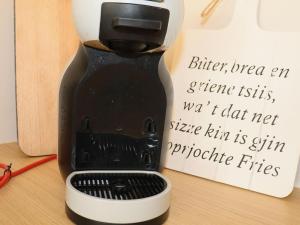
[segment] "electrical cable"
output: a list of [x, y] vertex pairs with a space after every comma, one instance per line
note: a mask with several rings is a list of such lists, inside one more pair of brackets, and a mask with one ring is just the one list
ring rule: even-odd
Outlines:
[[12, 166], [12, 164], [8, 165], [1, 163], [0, 164], [0, 168], [4, 170], [4, 172], [3, 176], [0, 176], [0, 189], [6, 185], [10, 180], [12, 178], [22, 174], [32, 169], [48, 162], [53, 160], [57, 159], [57, 155], [51, 155], [26, 166], [18, 170], [14, 171], [11, 170]]

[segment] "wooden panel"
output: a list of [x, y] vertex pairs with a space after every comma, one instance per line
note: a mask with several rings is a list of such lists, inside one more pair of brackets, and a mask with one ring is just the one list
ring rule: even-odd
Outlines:
[[66, 64], [72, 56], [78, 45], [78, 39], [72, 22], [71, 7], [71, 0], [16, 0], [16, 70], [18, 129], [18, 139], [22, 150], [27, 154], [33, 156], [55, 153], [57, 149], [58, 93], [61, 76], [65, 68]]

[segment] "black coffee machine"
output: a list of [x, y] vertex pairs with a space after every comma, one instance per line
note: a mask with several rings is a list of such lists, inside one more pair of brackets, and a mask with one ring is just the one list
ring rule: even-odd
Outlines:
[[59, 164], [61, 173], [66, 182], [66, 210], [70, 219], [77, 224], [162, 224], [166, 219], [170, 203], [171, 184], [159, 171], [163, 164], [165, 156], [168, 119], [170, 115], [172, 102], [172, 85], [162, 57], [165, 50], [176, 37], [182, 21], [183, 0], [132, 0], [128, 1], [82, 0], [73, 0], [73, 8], [75, 23], [82, 42], [74, 59], [65, 73], [61, 84], [59, 110]]

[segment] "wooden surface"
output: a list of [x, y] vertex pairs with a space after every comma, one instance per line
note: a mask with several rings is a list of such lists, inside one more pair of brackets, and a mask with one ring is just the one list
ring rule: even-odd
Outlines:
[[57, 146], [57, 121], [58, 91], [62, 73], [77, 47], [78, 43], [77, 35], [73, 25], [71, 11], [71, 0], [15, 0], [16, 22], [16, 75], [17, 97], [18, 131], [18, 139], [21, 147], [24, 152], [29, 155], [42, 155], [56, 152]]
[[[164, 174], [169, 177], [173, 185], [172, 204], [169, 219], [165, 225], [272, 225], [300, 225], [300, 190], [296, 189], [292, 195], [285, 199], [278, 199], [217, 183], [168, 170], [164, 170]], [[9, 184], [0, 190], [0, 224], [11, 225], [71, 225], [64, 212], [64, 184], [57, 167], [57, 162], [53, 161], [18, 177], [12, 179]], [[13, 162], [13, 170], [24, 166], [38, 159], [39, 158], [28, 158], [21, 152], [16, 144], [9, 144], [5, 145], [0, 145], [0, 161], [6, 163]]]

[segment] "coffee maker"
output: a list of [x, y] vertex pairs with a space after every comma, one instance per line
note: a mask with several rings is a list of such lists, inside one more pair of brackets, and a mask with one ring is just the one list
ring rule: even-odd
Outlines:
[[77, 224], [84, 225], [133, 224], [137, 225], [148, 224], [158, 225], [163, 223], [167, 217], [170, 204], [171, 185], [168, 179], [160, 173], [165, 159], [168, 124], [172, 106], [172, 84], [164, 63], [163, 55], [165, 51], [176, 38], [183, 20], [183, 0], [72, 0], [75, 24], [81, 40], [77, 54], [66, 71], [62, 80], [59, 99], [59, 146], [58, 157], [61, 174], [66, 181], [66, 211], [69, 218]]

